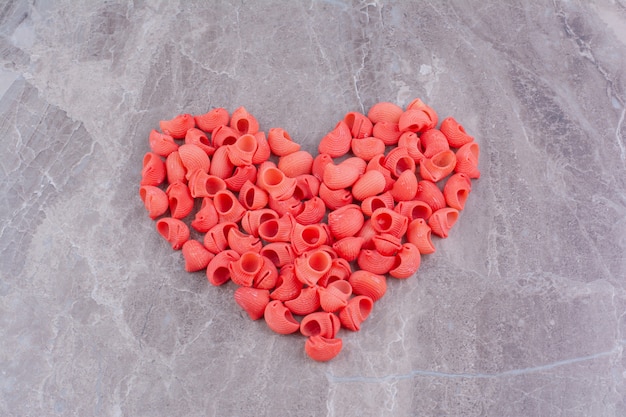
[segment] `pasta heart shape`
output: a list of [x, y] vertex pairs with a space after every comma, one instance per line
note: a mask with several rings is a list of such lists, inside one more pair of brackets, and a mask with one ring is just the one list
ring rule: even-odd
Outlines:
[[182, 114], [159, 122], [159, 128], [146, 133], [149, 149], [143, 157], [138, 193], [150, 218], [156, 222], [156, 231], [176, 250], [182, 249], [184, 268], [226, 291], [233, 291], [233, 299], [252, 320], [264, 319], [267, 328], [279, 334], [302, 333], [306, 338], [302, 352], [315, 361], [329, 361], [341, 353], [343, 333], [359, 331], [373, 313], [375, 303], [386, 294], [388, 280], [403, 280], [416, 276], [422, 256], [434, 254], [436, 240], [451, 236], [472, 189], [472, 181], [479, 178], [479, 143], [450, 115], [440, 122], [436, 111], [418, 98], [403, 108], [387, 101], [373, 105], [367, 114], [349, 110], [318, 143], [318, 155], [311, 155], [285, 130], [276, 126], [264, 131], [255, 117], [242, 106], [230, 113], [224, 108], [214, 108], [201, 115]]

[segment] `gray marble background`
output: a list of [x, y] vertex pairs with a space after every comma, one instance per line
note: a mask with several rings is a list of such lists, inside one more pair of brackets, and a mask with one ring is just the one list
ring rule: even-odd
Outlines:
[[[624, 0], [442, 1], [230, 1], [43, 1], [9, 0], [0, 4], [0, 278], [0, 416], [626, 416], [626, 107], [626, 4]], [[303, 354], [303, 337], [274, 335], [262, 322], [251, 322], [232, 300], [232, 288], [211, 288], [202, 274], [184, 273], [182, 259], [157, 234], [137, 195], [142, 160], [149, 130], [180, 112], [201, 113], [213, 107], [247, 106], [265, 129], [281, 125], [309, 151], [348, 110], [364, 111], [380, 100], [404, 105], [418, 96], [444, 116], [454, 115], [481, 144], [481, 176], [458, 223], [434, 255], [425, 256], [416, 278], [394, 282], [359, 333], [343, 333], [344, 351], [330, 363], [314, 363]]]

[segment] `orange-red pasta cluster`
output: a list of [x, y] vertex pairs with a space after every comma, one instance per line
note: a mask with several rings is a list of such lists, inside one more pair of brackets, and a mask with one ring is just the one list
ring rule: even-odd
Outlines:
[[433, 234], [445, 239], [462, 211], [471, 190], [471, 180], [480, 177], [478, 168], [479, 146], [456, 120], [450, 116], [439, 123], [437, 112], [417, 98], [404, 109], [386, 101], [372, 106], [367, 115], [351, 111], [320, 141], [316, 158], [307, 153], [282, 127], [261, 131], [257, 119], [241, 106], [232, 113], [220, 107], [198, 116], [185, 114], [160, 122], [160, 131], [154, 130], [148, 136], [151, 151], [144, 155], [139, 194], [160, 235], [176, 250], [180, 249], [188, 272], [205, 271], [209, 283], [218, 286], [231, 281], [238, 287], [233, 294], [236, 302], [254, 320], [263, 318], [269, 328], [280, 334], [300, 333], [307, 338], [304, 351], [315, 361], [328, 361], [342, 350], [341, 329], [357, 332], [387, 288], [386, 276], [403, 279], [416, 275], [422, 255], [434, 253]]

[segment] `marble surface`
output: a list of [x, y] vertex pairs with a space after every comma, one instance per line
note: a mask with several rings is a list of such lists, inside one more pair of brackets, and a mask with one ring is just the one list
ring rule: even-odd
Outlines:
[[[0, 414], [4, 416], [266, 416], [626, 416], [626, 42], [626, 4], [625, 0], [429, 1], [215, 1], [56, 1], [9, 1], [0, 6], [0, 220]], [[448, 240], [437, 242], [438, 252], [424, 258], [416, 278], [394, 282], [359, 333], [343, 333], [344, 351], [331, 363], [316, 363], [305, 357], [301, 337], [276, 336], [263, 323], [250, 321], [232, 300], [232, 288], [212, 288], [201, 274], [184, 273], [182, 259], [157, 234], [138, 197], [138, 184], [149, 131], [161, 120], [182, 112], [201, 113], [211, 108], [247, 106], [264, 128], [283, 126], [306, 150], [315, 151], [317, 142], [347, 111], [362, 111], [381, 100], [405, 105], [418, 96], [444, 116], [454, 115], [480, 142], [482, 175]]]

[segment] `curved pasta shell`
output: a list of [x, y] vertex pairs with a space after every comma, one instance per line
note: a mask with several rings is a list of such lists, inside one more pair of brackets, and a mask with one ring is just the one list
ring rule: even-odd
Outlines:
[[209, 157], [202, 149], [195, 145], [191, 144], [184, 144], [179, 147], [178, 153], [182, 163], [186, 170], [187, 180], [193, 171], [200, 170], [204, 172], [209, 172], [210, 165], [210, 161]]
[[176, 139], [183, 139], [187, 131], [195, 126], [195, 121], [193, 117], [189, 114], [181, 114], [170, 120], [161, 120], [159, 123], [160, 128], [164, 133], [169, 135]]
[[257, 320], [263, 317], [265, 309], [270, 300], [269, 291], [265, 289], [260, 289], [249, 287], [238, 287], [234, 293], [234, 298], [236, 302], [249, 316], [253, 320]]
[[399, 119], [403, 112], [402, 108], [397, 105], [393, 103], [387, 102], [379, 102], [372, 106], [369, 110], [367, 115], [371, 122], [375, 124], [384, 121], [392, 123], [398, 123]]
[[301, 175], [296, 177], [296, 188], [293, 195], [296, 198], [300, 200], [306, 200], [311, 199], [319, 194], [320, 181], [314, 176], [309, 174]]
[[357, 270], [351, 274], [348, 280], [353, 288], [353, 293], [357, 295], [361, 295], [369, 297], [371, 300], [376, 301], [383, 297], [387, 289], [386, 280], [385, 276], [376, 274], [363, 270]]
[[265, 257], [269, 259], [275, 266], [279, 268], [294, 262], [295, 256], [290, 243], [282, 242], [273, 242], [263, 246], [260, 253]]
[[302, 288], [298, 296], [295, 298], [284, 302], [285, 306], [293, 313], [299, 315], [304, 315], [311, 314], [320, 308], [320, 300], [317, 286], [310, 287]]
[[253, 184], [249, 179], [243, 185], [240, 190], [239, 195], [239, 200], [243, 207], [248, 210], [256, 210], [262, 208], [266, 206], [268, 202], [268, 197], [267, 193], [257, 186]]
[[347, 280], [351, 274], [352, 270], [349, 262], [341, 257], [337, 257], [332, 260], [331, 267], [328, 273], [327, 273], [317, 282], [318, 286], [323, 287], [327, 287], [330, 283], [341, 280]]
[[438, 236], [443, 238], [447, 238], [449, 231], [458, 219], [459, 211], [453, 208], [446, 207], [438, 210], [434, 212], [428, 220], [428, 224], [433, 232]]
[[418, 165], [425, 157], [422, 152], [421, 143], [419, 138], [416, 133], [412, 132], [405, 132], [401, 134], [398, 143], [398, 147], [402, 147], [406, 148], [409, 155], [414, 161]]
[[214, 131], [218, 126], [222, 125], [226, 125], [229, 123], [230, 117], [227, 110], [223, 108], [214, 108], [204, 114], [194, 116], [195, 124], [202, 130], [210, 133]]
[[358, 112], [349, 112], [344, 117], [343, 121], [347, 126], [353, 138], [363, 138], [367, 137], [372, 136], [373, 125], [371, 121], [364, 115]]
[[407, 240], [416, 246], [421, 254], [430, 254], [435, 252], [435, 247], [431, 239], [431, 229], [424, 218], [418, 218], [410, 222], [407, 232]]
[[168, 198], [170, 212], [172, 218], [181, 219], [190, 214], [193, 209], [194, 204], [194, 200], [189, 191], [188, 186], [180, 182], [176, 182], [169, 185], [166, 191]]
[[458, 210], [463, 210], [465, 204], [471, 190], [471, 180], [466, 174], [460, 173], [456, 173], [449, 178], [444, 186], [443, 192], [447, 205]]
[[260, 169], [258, 174], [257, 185], [277, 200], [283, 200], [292, 196], [296, 186], [296, 179], [288, 177], [280, 170], [274, 167], [267, 167], [269, 168]]
[[357, 235], [357, 237], [362, 237], [364, 240], [363, 244], [362, 249], [372, 249], [374, 248], [372, 240], [377, 233], [375, 229], [373, 228], [371, 218], [366, 220], [362, 228]]
[[432, 213], [432, 209], [427, 203], [423, 201], [414, 200], [412, 201], [400, 201], [393, 210], [405, 216], [409, 219], [409, 222], [419, 218], [426, 220], [429, 218]]
[[449, 150], [450, 148], [447, 140], [444, 134], [440, 130], [436, 129], [429, 129], [421, 134], [419, 139], [419, 143], [421, 147], [422, 152], [425, 158], [431, 158], [438, 153]]
[[400, 202], [412, 200], [415, 196], [417, 192], [418, 185], [418, 181], [416, 176], [413, 171], [406, 170], [402, 172], [402, 173], [398, 178], [391, 189], [390, 192], [393, 197], [395, 201]]
[[257, 177], [257, 168], [253, 165], [248, 165], [244, 166], [239, 166], [235, 168], [233, 175], [225, 180], [228, 189], [234, 192], [239, 192], [244, 184], [248, 181], [255, 181]]
[[228, 146], [234, 144], [237, 140], [240, 135], [237, 131], [225, 125], [220, 125], [213, 130], [212, 137], [213, 146], [217, 149], [224, 146]]
[[355, 165], [342, 163], [338, 165], [328, 164], [324, 167], [323, 182], [329, 189], [334, 190], [342, 189], [350, 187], [357, 181], [360, 175], [359, 170]]
[[152, 151], [153, 152], [160, 156], [167, 157], [171, 153], [178, 150], [178, 144], [175, 143], [173, 138], [169, 135], [159, 132], [153, 129], [150, 133], [149, 138], [149, 144]]
[[281, 157], [280, 156], [277, 167], [287, 176], [295, 178], [301, 175], [306, 175], [311, 173], [311, 169], [313, 162], [313, 158], [309, 152], [305, 151], [297, 151]]
[[405, 243], [396, 256], [394, 265], [389, 272], [389, 275], [395, 278], [403, 279], [411, 276], [416, 273], [419, 268], [421, 261], [421, 256], [417, 247], [411, 243]]
[[338, 338], [328, 339], [321, 336], [310, 336], [305, 343], [305, 351], [311, 359], [321, 362], [329, 361], [338, 355], [342, 348], [342, 340]]
[[187, 172], [183, 164], [178, 151], [174, 151], [169, 154], [166, 159], [165, 163], [167, 174], [167, 179], [170, 184], [178, 181], [183, 182], [187, 182], [186, 174]]
[[397, 254], [402, 248], [401, 239], [397, 237], [387, 233], [383, 233], [375, 236], [372, 239], [375, 249], [381, 254], [387, 256], [392, 256]]
[[403, 172], [408, 171], [415, 173], [415, 162], [413, 158], [408, 154], [408, 148], [398, 147], [388, 153], [384, 160], [384, 166], [390, 171], [392, 178], [398, 178]]
[[350, 149], [352, 137], [349, 126], [343, 121], [339, 121], [333, 130], [331, 131], [322, 138], [318, 146], [318, 152], [321, 154], [327, 154], [334, 158], [344, 156]]
[[169, 207], [169, 203], [167, 195], [164, 191], [157, 187], [145, 185], [140, 187], [139, 193], [145, 207], [148, 212], [151, 219], [155, 219], [160, 216], [166, 213]]
[[211, 260], [214, 258], [214, 254], [208, 251], [199, 241], [191, 239], [185, 242], [182, 247], [182, 253], [185, 260], [185, 270], [188, 272], [195, 272], [206, 268]]
[[260, 272], [258, 273], [253, 282], [253, 286], [256, 288], [271, 290], [275, 287], [278, 280], [278, 272], [276, 267], [270, 259], [263, 257], [263, 265]]
[[368, 162], [366, 170], [366, 173], [373, 170], [381, 172], [383, 174], [386, 183], [384, 191], [386, 191], [392, 187], [395, 181], [392, 175], [390, 170], [385, 167], [385, 163], [386, 157], [382, 154], [377, 155]]
[[339, 280], [329, 283], [325, 288], [321, 286], [318, 290], [320, 301], [320, 305], [323, 310], [327, 312], [336, 312], [343, 308], [348, 304], [348, 300], [352, 294], [352, 288], [350, 284], [347, 280]]
[[334, 159], [328, 154], [322, 153], [317, 156], [314, 159], [311, 170], [312, 174], [320, 181], [322, 181], [325, 167], [328, 164], [332, 164]]
[[280, 128], [270, 128], [268, 135], [268, 142], [271, 150], [275, 155], [280, 156], [284, 156], [289, 154], [300, 150], [300, 144], [293, 142], [290, 136], [284, 129]]
[[325, 230], [318, 224], [305, 225], [301, 225], [295, 222], [294, 225], [291, 237], [291, 243], [295, 254], [300, 255], [305, 252], [317, 248], [326, 243], [327, 237]]
[[379, 208], [372, 213], [371, 220], [372, 226], [377, 233], [387, 233], [399, 238], [401, 238], [406, 232], [408, 225], [408, 218], [392, 210], [385, 208]]
[[363, 245], [365, 241], [364, 237], [355, 236], [353, 237], [346, 237], [339, 240], [335, 242], [332, 246], [335, 251], [342, 258], [350, 262], [357, 258]]
[[271, 150], [268, 142], [264, 132], [260, 131], [254, 134], [257, 141], [257, 149], [252, 159], [252, 164], [260, 164], [268, 160], [271, 155]]
[[397, 123], [383, 121], [375, 124], [373, 128], [373, 136], [383, 141], [384, 144], [388, 146], [392, 146], [397, 144], [402, 133], [399, 129], [399, 127]]
[[278, 219], [279, 217], [277, 213], [270, 209], [267, 208], [263, 209], [256, 209], [247, 211], [244, 215], [241, 220], [241, 225], [244, 230], [249, 234], [258, 237], [258, 229], [261, 223], [273, 219]]
[[196, 212], [194, 219], [191, 223], [192, 227], [199, 232], [204, 233], [208, 232], [212, 228], [218, 224], [219, 219], [213, 203], [212, 199], [207, 197], [203, 199], [201, 209]]
[[234, 250], [240, 254], [247, 252], [252, 252], [259, 253], [263, 245], [259, 238], [248, 234], [243, 233], [237, 229], [233, 228], [228, 231], [227, 239], [229, 247]]
[[363, 213], [367, 216], [371, 216], [374, 211], [379, 208], [383, 208], [394, 209], [394, 199], [391, 193], [388, 191], [381, 194], [368, 197], [363, 200], [361, 204], [361, 209]]
[[340, 165], [344, 165], [349, 166], [356, 168], [360, 175], [364, 174], [366, 170], [367, 166], [367, 162], [362, 159], [358, 157], [350, 157], [342, 161]]
[[420, 99], [416, 98], [408, 105], [406, 110], [413, 110], [415, 109], [424, 111], [428, 116], [431, 122], [428, 128], [433, 128], [437, 125], [438, 121], [438, 116], [434, 109], [427, 105]]
[[191, 196], [195, 198], [204, 197], [208, 197], [213, 198], [218, 191], [222, 191], [227, 189], [227, 185], [224, 180], [216, 176], [208, 174], [201, 170], [196, 170], [190, 175], [188, 184]]
[[177, 250], [181, 249], [184, 243], [189, 239], [190, 235], [189, 229], [185, 223], [178, 219], [168, 217], [162, 218], [156, 221], [156, 228], [159, 234], [172, 245], [172, 249]]
[[363, 322], [368, 318], [373, 308], [373, 300], [366, 296], [360, 295], [351, 299], [347, 304], [339, 313], [339, 317], [342, 327], [352, 331], [359, 331]]
[[[211, 252], [217, 254], [224, 251], [228, 248], [228, 242], [227, 238], [229, 230], [233, 228], [237, 230], [237, 224], [232, 222], [227, 222], [225, 223], [218, 223], [213, 227], [205, 234], [203, 242], [205, 247]], [[237, 259], [239, 256], [237, 253]], [[235, 253], [235, 251], [231, 251]]]
[[238, 131], [241, 135], [248, 134], [253, 134], [259, 131], [259, 124], [256, 118], [251, 114], [243, 106], [236, 109], [233, 113], [231, 117], [230, 123], [230, 127]]
[[264, 318], [269, 328], [279, 334], [290, 334], [299, 330], [300, 324], [296, 321], [291, 312], [280, 300], [273, 300], [268, 303], [264, 311]]
[[251, 134], [243, 134], [238, 138], [234, 144], [227, 146], [228, 152], [227, 152], [229, 159], [233, 165], [237, 167], [252, 164], [253, 157], [258, 147], [258, 145], [255, 136]]
[[[352, 194], [355, 199], [365, 202], [367, 200], [368, 204], [381, 193], [386, 189], [386, 180], [384, 174], [380, 171], [376, 170], [372, 170], [364, 173], [354, 184], [352, 188]], [[369, 215], [371, 215], [370, 211]]]
[[286, 199], [279, 200], [275, 198], [270, 194], [268, 199], [269, 207], [273, 210], [280, 216], [287, 214], [289, 214], [295, 217], [302, 213], [304, 206], [302, 201], [292, 196]]
[[149, 152], [144, 155], [142, 172], [141, 173], [142, 177], [140, 185], [158, 186], [163, 182], [166, 176], [166, 167], [160, 156], [153, 152]]
[[209, 156], [214, 155], [215, 149], [211, 144], [208, 137], [204, 132], [196, 128], [192, 128], [187, 131], [185, 138], [185, 144], [192, 144], [200, 148]]
[[240, 258], [240, 255], [231, 250], [223, 250], [217, 254], [208, 264], [206, 272], [207, 278], [210, 283], [215, 286], [223, 285], [225, 283], [231, 278], [229, 266]]
[[242, 218], [246, 211], [246, 210], [239, 202], [234, 194], [227, 190], [221, 190], [216, 193], [213, 202], [220, 222], [239, 222]]
[[348, 190], [344, 189], [332, 190], [323, 183], [320, 186], [319, 196], [323, 201], [328, 209], [335, 210], [348, 204], [352, 203], [353, 199], [352, 193]]
[[341, 324], [338, 316], [334, 314], [326, 312], [314, 312], [305, 316], [300, 323], [300, 331], [305, 337], [314, 336], [320, 336], [328, 338], [334, 338], [341, 327]]
[[328, 224], [332, 236], [336, 239], [340, 239], [356, 235], [362, 227], [365, 221], [364, 216], [359, 206], [355, 204], [349, 204], [332, 211], [328, 215]]
[[437, 186], [434, 182], [427, 180], [422, 180], [418, 182], [418, 189], [415, 198], [417, 200], [426, 202], [431, 208], [433, 212], [434, 212], [446, 206], [446, 202], [444, 196], [442, 192]]
[[449, 150], [445, 150], [436, 154], [432, 158], [428, 158], [422, 161], [420, 165], [420, 174], [423, 179], [437, 182], [448, 176], [449, 174], [453, 172], [456, 164], [456, 157], [453, 151]]
[[330, 270], [332, 262], [331, 256], [325, 251], [318, 249], [310, 252], [306, 252], [294, 260], [296, 277], [303, 283], [310, 286], [314, 286], [320, 278]]
[[283, 302], [294, 299], [299, 295], [304, 285], [296, 278], [293, 264], [288, 264], [281, 269], [275, 288], [270, 294], [271, 299], [279, 300]]
[[324, 217], [326, 213], [326, 207], [322, 199], [318, 197], [314, 197], [311, 199], [306, 201], [303, 205], [303, 209], [301, 213], [295, 216], [295, 220], [302, 225], [313, 225], [321, 222]]
[[354, 155], [366, 161], [368, 161], [378, 154], [384, 154], [385, 150], [385, 143], [380, 139], [376, 137], [365, 137], [367, 138], [355, 139], [351, 139], [351, 149]]
[[360, 252], [360, 253], [357, 259], [357, 263], [361, 269], [372, 273], [381, 275], [385, 274], [393, 267], [395, 260], [395, 256], [384, 256], [375, 250], [365, 249]]
[[291, 238], [291, 235], [295, 225], [295, 220], [290, 214], [286, 214], [277, 219], [271, 219], [260, 224], [258, 231], [259, 234], [262, 239], [268, 242], [289, 242]]
[[478, 168], [479, 150], [479, 145], [475, 142], [470, 142], [460, 147], [456, 153], [456, 165], [454, 169], [456, 173], [464, 173], [470, 178], [480, 178], [480, 172]]
[[264, 263], [263, 258], [259, 253], [250, 251], [251, 252], [245, 252], [235, 261], [231, 262], [228, 266], [231, 280], [236, 284], [245, 287], [251, 287], [255, 278], [262, 268]]
[[411, 109], [405, 111], [401, 116], [398, 122], [399, 130], [403, 132], [405, 131], [418, 132], [422, 132], [430, 128], [432, 121], [428, 114], [424, 111], [420, 109]]
[[457, 122], [453, 117], [446, 117], [442, 122], [440, 128], [441, 132], [444, 134], [448, 142], [449, 146], [455, 148], [459, 148], [464, 145], [473, 141], [475, 139], [467, 133], [462, 125]]

